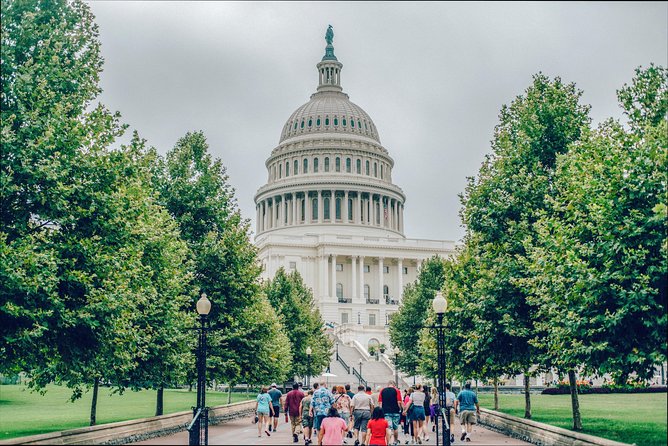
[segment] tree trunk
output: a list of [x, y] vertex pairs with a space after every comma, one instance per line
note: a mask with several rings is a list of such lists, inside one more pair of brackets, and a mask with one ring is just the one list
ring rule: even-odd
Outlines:
[[232, 384], [228, 384], [228, 397], [227, 404], [231, 404], [232, 396]]
[[99, 382], [99, 377], [95, 377], [94, 383], [92, 400], [91, 404], [90, 421], [90, 426], [94, 426], [96, 423], [96, 409], [98, 396]]
[[160, 386], [157, 390], [156, 409], [155, 416], [159, 416], [163, 415], [164, 411], [164, 386]]
[[524, 381], [525, 403], [525, 413], [524, 418], [531, 419], [531, 408], [530, 385], [530, 378], [526, 372], [524, 374]]
[[495, 377], [493, 382], [494, 384], [494, 410], [497, 411], [499, 410], [499, 404], [498, 385], [498, 379], [496, 378]]
[[250, 384], [247, 384], [246, 387], [246, 395], [247, 399], [250, 399]]
[[191, 381], [189, 384], [189, 390], [187, 391], [192, 392], [193, 387], [193, 383]]
[[569, 384], [571, 396], [573, 419], [573, 430], [579, 431], [582, 430], [582, 424], [579, 406], [579, 402], [578, 398], [575, 371], [573, 370], [568, 370]]

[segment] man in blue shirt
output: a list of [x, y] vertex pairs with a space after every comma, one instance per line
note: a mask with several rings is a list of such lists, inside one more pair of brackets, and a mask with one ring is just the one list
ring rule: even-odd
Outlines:
[[462, 426], [462, 434], [460, 440], [463, 441], [471, 441], [472, 426], [476, 423], [476, 414], [480, 415], [480, 410], [477, 395], [471, 389], [471, 382], [466, 382], [463, 390], [459, 394], [455, 403], [455, 409], [459, 408], [460, 416], [460, 422]]
[[[277, 383], [272, 383], [271, 388], [268, 392], [272, 400], [273, 412], [273, 431], [276, 431], [278, 425], [279, 419], [279, 415], [282, 397], [283, 395], [281, 391], [277, 387]], [[268, 430], [271, 431], [272, 429], [271, 422]]]

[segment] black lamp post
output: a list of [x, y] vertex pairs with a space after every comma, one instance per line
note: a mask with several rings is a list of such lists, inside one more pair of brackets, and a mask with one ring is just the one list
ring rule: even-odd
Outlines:
[[193, 419], [191, 423], [188, 427], [189, 435], [189, 445], [208, 445], [208, 407], [206, 407], [206, 362], [207, 348], [206, 333], [209, 329], [208, 324], [208, 317], [211, 307], [211, 303], [207, 298], [206, 294], [203, 292], [196, 306], [200, 321], [199, 334], [199, 338], [197, 354], [197, 406], [193, 408]]
[[360, 358], [359, 365], [359, 385], [361, 385], [362, 375], [362, 365], [363, 363], [361, 359]]
[[[445, 392], [446, 376], [445, 349], [444, 331], [445, 327], [443, 323], [444, 314], [447, 308], [447, 301], [439, 290], [431, 304], [437, 316], [437, 323], [434, 327], [437, 331], [437, 363], [438, 367], [437, 378], [437, 386], [439, 398], [439, 410], [441, 418], [442, 446], [451, 446], [450, 429], [449, 422], [450, 418], [449, 414], [450, 410], [446, 405], [446, 396]], [[437, 433], [436, 438], [437, 442], [437, 446], [439, 445], [438, 422], [436, 424]]]
[[395, 383], [398, 389], [400, 387], [399, 383], [398, 370], [398, 358], [400, 351], [399, 347], [394, 347], [393, 351], [395, 358], [394, 362], [395, 366]]
[[310, 388], [310, 383], [311, 363], [311, 357], [312, 351], [311, 346], [307, 347], [305, 351], [307, 356], [307, 374], [306, 381], [307, 389]]

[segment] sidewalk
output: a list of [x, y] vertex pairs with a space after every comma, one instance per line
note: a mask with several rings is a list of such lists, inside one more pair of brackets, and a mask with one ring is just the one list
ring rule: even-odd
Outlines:
[[[298, 443], [293, 443], [292, 437], [290, 433], [290, 424], [284, 422], [282, 415], [277, 432], [272, 432], [270, 437], [263, 433], [261, 438], [258, 437], [257, 425], [253, 424], [250, 418], [242, 418], [219, 425], [209, 427], [209, 445], [304, 445], [302, 435]], [[458, 424], [455, 428], [456, 444], [497, 446], [502, 445], [526, 445], [530, 444], [486, 429], [478, 425], [474, 426], [471, 442], [459, 442], [460, 429]], [[157, 445], [188, 445], [187, 431], [175, 434], [136, 443], [134, 444]], [[430, 440], [422, 445], [436, 445], [435, 434], [430, 432]], [[405, 445], [408, 438], [400, 433], [400, 445]], [[353, 446], [354, 439], [346, 439], [348, 445]], [[313, 445], [317, 444], [314, 436]]]

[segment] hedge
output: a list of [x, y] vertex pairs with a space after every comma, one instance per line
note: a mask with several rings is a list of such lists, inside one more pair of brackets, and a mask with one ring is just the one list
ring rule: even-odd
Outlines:
[[[640, 387], [600, 387], [578, 386], [578, 394], [599, 394], [622, 393], [667, 393], [667, 386]], [[545, 389], [540, 393], [546, 395], [557, 395], [570, 394], [570, 390], [568, 386], [560, 386]]]

